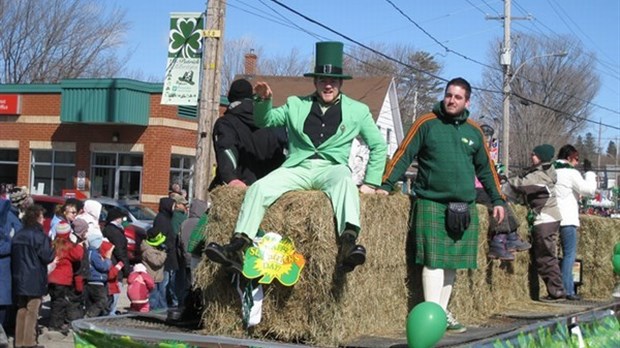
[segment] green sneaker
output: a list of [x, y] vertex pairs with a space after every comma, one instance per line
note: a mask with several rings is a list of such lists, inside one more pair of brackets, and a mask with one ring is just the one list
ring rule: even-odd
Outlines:
[[451, 312], [447, 311], [447, 326], [446, 331], [449, 333], [462, 333], [466, 331], [467, 330], [465, 326], [458, 322], [454, 317]]

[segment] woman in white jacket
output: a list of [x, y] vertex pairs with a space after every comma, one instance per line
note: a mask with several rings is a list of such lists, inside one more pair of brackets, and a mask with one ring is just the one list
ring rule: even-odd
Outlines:
[[561, 264], [562, 279], [568, 300], [578, 300], [582, 299], [575, 293], [573, 276], [572, 271], [576, 256], [577, 242], [577, 229], [580, 225], [579, 218], [579, 207], [578, 203], [581, 196], [593, 196], [597, 186], [595, 173], [591, 171], [585, 172], [585, 179], [581, 174], [574, 166], [579, 163], [579, 152], [571, 145], [569, 144], [564, 146], [559, 150], [558, 159], [554, 164], [556, 169], [557, 177], [555, 188], [557, 203], [562, 218], [560, 226], [560, 235], [562, 247], [563, 258]]

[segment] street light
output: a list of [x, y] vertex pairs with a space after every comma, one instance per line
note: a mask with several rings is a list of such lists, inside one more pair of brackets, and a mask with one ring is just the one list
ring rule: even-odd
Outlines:
[[509, 170], [509, 160], [510, 116], [510, 108], [511, 84], [516, 75], [525, 64], [534, 59], [549, 57], [563, 57], [567, 55], [567, 52], [562, 51], [560, 52], [550, 53], [531, 57], [525, 60], [516, 68], [512, 74], [510, 72], [511, 68], [510, 55], [503, 52], [501, 57], [502, 63], [505, 67], [504, 73], [503, 92], [503, 124], [502, 131], [503, 129], [502, 142], [502, 162], [506, 169]]

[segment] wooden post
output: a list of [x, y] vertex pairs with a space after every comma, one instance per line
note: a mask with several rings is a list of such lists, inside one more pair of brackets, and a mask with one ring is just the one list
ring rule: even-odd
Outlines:
[[216, 162], [212, 142], [212, 132], [214, 123], [219, 115], [221, 80], [220, 70], [224, 50], [223, 43], [226, 0], [209, 0], [207, 9], [205, 27], [203, 34], [203, 73], [201, 84], [197, 147], [196, 152], [196, 162], [194, 170], [194, 194], [196, 199], [206, 199], [208, 187], [214, 176]]

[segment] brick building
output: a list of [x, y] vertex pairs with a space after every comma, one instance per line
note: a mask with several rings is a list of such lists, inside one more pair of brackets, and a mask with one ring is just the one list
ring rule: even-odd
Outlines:
[[[162, 84], [125, 79], [74, 79], [52, 84], [0, 85], [0, 182], [29, 187], [32, 193], [60, 195], [64, 189], [78, 189], [88, 197], [105, 196], [117, 198], [135, 198], [152, 207], [156, 207], [160, 197], [167, 195], [170, 185], [177, 181], [191, 194], [193, 169], [195, 161], [197, 134], [197, 108], [161, 105]], [[222, 112], [227, 100], [223, 98], [220, 107]]]

